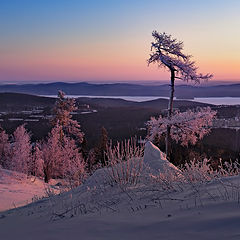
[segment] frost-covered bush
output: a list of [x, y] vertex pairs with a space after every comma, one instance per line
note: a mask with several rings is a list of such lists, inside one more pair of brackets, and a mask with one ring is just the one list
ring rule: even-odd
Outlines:
[[119, 141], [115, 147], [109, 146], [106, 155], [108, 161], [106, 163], [107, 168], [106, 168], [106, 174], [110, 177], [112, 181], [122, 185], [129, 184], [137, 184], [143, 167], [143, 150], [144, 150], [143, 146], [137, 146], [136, 139], [129, 139], [119, 143]]
[[213, 169], [209, 160], [205, 158], [202, 160], [191, 160], [190, 162], [186, 163], [180, 168], [181, 172], [177, 174], [173, 172], [167, 172], [167, 171], [163, 173], [159, 172], [159, 174], [151, 175], [152, 179], [157, 182], [160, 183], [161, 187], [171, 189], [175, 188], [177, 182], [177, 187], [181, 186], [182, 187], [186, 186], [190, 184], [195, 186], [204, 183], [210, 182], [213, 180], [219, 180], [225, 177], [235, 176], [240, 174], [240, 165], [237, 161], [235, 162], [230, 161], [230, 162], [221, 163], [218, 167], [218, 169]]
[[209, 160], [205, 158], [201, 161], [197, 161], [193, 160], [188, 163], [185, 163], [181, 170], [185, 180], [187, 180], [187, 182], [203, 182], [210, 181], [214, 179], [219, 179], [225, 177], [235, 176], [240, 174], [240, 165], [238, 161], [233, 162], [231, 161], [222, 163], [222, 161], [220, 158], [220, 164], [216, 170], [213, 169]]
[[221, 158], [220, 160], [220, 164], [218, 170], [219, 175], [222, 176], [232, 176], [239, 175], [240, 173], [240, 163], [238, 161], [232, 162], [232, 161], [231, 159], [228, 163], [227, 161], [223, 163]]
[[157, 137], [161, 137], [162, 135], [166, 135], [167, 127], [170, 126], [170, 137], [178, 143], [184, 146], [186, 146], [190, 143], [194, 145], [197, 141], [201, 139], [207, 134], [211, 131], [212, 122], [216, 114], [216, 111], [212, 111], [210, 107], [205, 108], [199, 108], [195, 111], [191, 110], [187, 110], [186, 112], [181, 112], [177, 111], [170, 117], [172, 118], [160, 116], [158, 118], [152, 117], [150, 121], [147, 122], [149, 133], [148, 138], [152, 141]]
[[205, 158], [201, 161], [197, 161], [193, 160], [188, 163], [185, 163], [182, 169], [182, 173], [184, 180], [189, 183], [196, 182], [202, 182], [209, 181], [217, 177], [218, 176], [217, 171], [213, 170], [213, 169], [210, 164], [209, 160]]

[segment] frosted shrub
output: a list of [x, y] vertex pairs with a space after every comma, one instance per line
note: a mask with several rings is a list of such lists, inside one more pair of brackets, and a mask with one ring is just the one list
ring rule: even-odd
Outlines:
[[120, 143], [118, 142], [115, 147], [109, 146], [106, 154], [106, 158], [108, 159], [106, 171], [107, 174], [113, 182], [118, 183], [122, 185], [127, 184], [137, 184], [139, 180], [139, 177], [141, 173], [143, 165], [143, 150], [144, 150], [143, 146], [137, 146], [135, 139], [130, 139]]
[[155, 176], [151, 176], [152, 178], [162, 185], [163, 188], [165, 188], [169, 189], [174, 188], [174, 184], [177, 183], [186, 184], [196, 184], [201, 183], [208, 182], [215, 179], [219, 179], [223, 177], [235, 176], [240, 174], [240, 164], [237, 162], [231, 162], [233, 161], [222, 163], [220, 158], [220, 163], [221, 163], [218, 169], [219, 170], [215, 170], [211, 167], [209, 159], [204, 158], [206, 159], [204, 159], [200, 161], [193, 160], [188, 163], [186, 163], [182, 166], [181, 170], [181, 174], [174, 174], [171, 172], [159, 173], [159, 175]]
[[222, 163], [222, 159], [220, 159], [220, 164], [218, 172], [220, 176], [226, 176], [224, 177], [238, 175], [240, 174], [240, 166], [239, 162], [236, 161], [234, 162], [233, 163], [231, 159], [229, 162], [226, 162]]
[[195, 111], [190, 110], [190, 109], [184, 112], [175, 111], [171, 117], [172, 118], [166, 117], [162, 117], [161, 115], [157, 118], [153, 117], [147, 123], [149, 134], [148, 138], [152, 141], [158, 136], [166, 135], [167, 126], [171, 126], [170, 132], [170, 136], [175, 142], [179, 143], [183, 146], [187, 146], [189, 143], [193, 145], [199, 140], [200, 140], [207, 134], [209, 134], [211, 129], [213, 120], [216, 115], [216, 111], [212, 111], [210, 107], [205, 108], [199, 108]]
[[167, 169], [163, 172], [159, 172], [159, 174], [155, 175], [150, 175], [151, 179], [152, 182], [156, 184], [160, 190], [172, 190], [177, 191], [181, 190], [181, 191], [188, 186], [191, 186], [195, 188], [201, 183], [208, 182], [214, 179], [214, 178], [218, 178], [218, 172], [213, 170], [210, 164], [208, 159], [204, 159], [201, 161], [196, 161], [195, 159], [187, 163], [186, 163], [180, 168], [179, 172], [173, 171]]
[[217, 176], [217, 172], [213, 170], [209, 163], [209, 160], [205, 158], [201, 161], [197, 161], [193, 160], [188, 163], [185, 163], [183, 168], [182, 169], [182, 174], [184, 178], [187, 182], [202, 182], [209, 181], [216, 177]]
[[152, 181], [160, 185], [160, 188], [164, 190], [170, 190], [175, 189], [176, 186], [175, 185], [176, 182], [179, 182], [179, 180], [182, 180], [182, 176], [181, 174], [171, 170], [172, 169], [166, 169], [163, 174], [161, 171], [158, 175], [154, 175], [150, 174], [151, 181]]

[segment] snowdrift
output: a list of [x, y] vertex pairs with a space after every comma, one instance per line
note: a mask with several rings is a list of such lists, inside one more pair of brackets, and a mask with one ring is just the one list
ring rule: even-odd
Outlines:
[[161, 152], [159, 148], [155, 146], [152, 142], [148, 141], [145, 145], [144, 154], [144, 162], [145, 166], [149, 168], [150, 172], [150, 174], [154, 175], [159, 174], [170, 174], [168, 173], [176, 174], [180, 174], [181, 171], [175, 166], [166, 159], [166, 155], [162, 152]]
[[113, 166], [96, 170], [94, 174], [88, 178], [85, 184], [91, 187], [95, 186], [97, 184], [104, 184], [112, 182], [127, 182], [127, 178], [131, 179], [129, 181], [130, 183], [132, 179], [138, 177], [137, 182], [141, 182], [146, 181], [148, 177], [157, 176], [160, 174], [167, 175], [180, 176], [181, 172], [179, 169], [167, 160], [165, 154], [161, 152], [159, 148], [155, 146], [152, 142], [148, 141], [145, 145], [144, 152], [144, 158], [133, 158], [128, 161], [115, 164]]

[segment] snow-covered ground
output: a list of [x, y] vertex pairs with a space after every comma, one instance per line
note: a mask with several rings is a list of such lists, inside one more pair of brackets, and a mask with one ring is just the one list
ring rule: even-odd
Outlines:
[[3, 169], [0, 168], [0, 211], [6, 210], [19, 207], [30, 203], [45, 196], [47, 192], [51, 189], [51, 191], [59, 192], [58, 188], [45, 183], [44, 181], [34, 177], [28, 177], [24, 174], [16, 172]]
[[[83, 207], [79, 207], [79, 213], [74, 216], [74, 211], [64, 217], [60, 215], [61, 211], [57, 212], [53, 211], [54, 200], [44, 200], [25, 207], [0, 214], [0, 227], [1, 239], [8, 240], [8, 239], [41, 240], [82, 239], [86, 240], [99, 239], [107, 240], [128, 239], [196, 239], [240, 239], [240, 231], [239, 227], [240, 219], [240, 205], [237, 199], [232, 196], [232, 189], [225, 190], [217, 182], [204, 187], [201, 191], [201, 194], [197, 198], [194, 191], [189, 191], [172, 194], [157, 194], [150, 188], [140, 194], [145, 199], [141, 201], [140, 197], [136, 196], [137, 200], [131, 200], [126, 198], [124, 192], [118, 191], [119, 197], [122, 201], [120, 204], [111, 204], [116, 195], [106, 203], [100, 196], [95, 200], [100, 202], [94, 212], [94, 208], [88, 210]], [[62, 212], [68, 211], [67, 201], [59, 199], [62, 207]], [[228, 179], [228, 183], [239, 183], [240, 180], [238, 176], [237, 178]], [[217, 188], [222, 193], [218, 195], [213, 189]], [[132, 197], [138, 192], [130, 191]], [[147, 194], [147, 190], [152, 190], [151, 194]], [[71, 201], [71, 193], [67, 198]], [[57, 217], [53, 212], [60, 214]], [[77, 193], [80, 202], [81, 197]], [[153, 199], [154, 195], [156, 199], [154, 203]], [[107, 205], [101, 207], [105, 202]]]
[[[49, 240], [82, 239], [87, 240], [102, 239], [106, 240], [139, 239], [195, 239], [240, 239], [240, 176], [233, 176], [188, 182], [181, 179], [184, 173], [168, 163], [152, 144], [147, 144], [149, 150], [154, 147], [153, 155], [150, 151], [145, 151], [144, 164], [149, 164], [142, 172], [137, 184], [121, 184], [114, 182], [110, 174], [112, 169], [101, 169], [97, 171], [82, 185], [71, 191], [37, 201], [23, 207], [0, 213], [0, 239]], [[172, 177], [161, 175], [155, 178], [149, 175], [152, 166], [157, 167], [162, 174], [170, 174], [170, 169], [179, 179], [178, 181]], [[155, 162], [151, 163], [150, 155]], [[159, 164], [155, 161], [159, 157]], [[116, 169], [122, 170], [118, 165]]]

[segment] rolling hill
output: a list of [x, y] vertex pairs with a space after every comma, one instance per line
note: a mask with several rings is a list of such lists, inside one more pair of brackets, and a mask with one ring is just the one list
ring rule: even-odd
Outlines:
[[[18, 85], [16, 84], [0, 85], [0, 92], [13, 92], [33, 94], [42, 95], [56, 95], [59, 90], [63, 90], [66, 94], [73, 95], [81, 95], [104, 96], [156, 96], [169, 97], [169, 86], [168, 84], [153, 86], [149, 85], [131, 84], [122, 83], [108, 84], [93, 84], [84, 82], [74, 83], [54, 82], [56, 83], [32, 84], [26, 84]], [[181, 85], [176, 85], [175, 97], [179, 98], [210, 97], [240, 97], [240, 84], [231, 84], [229, 85], [203, 86]]]

